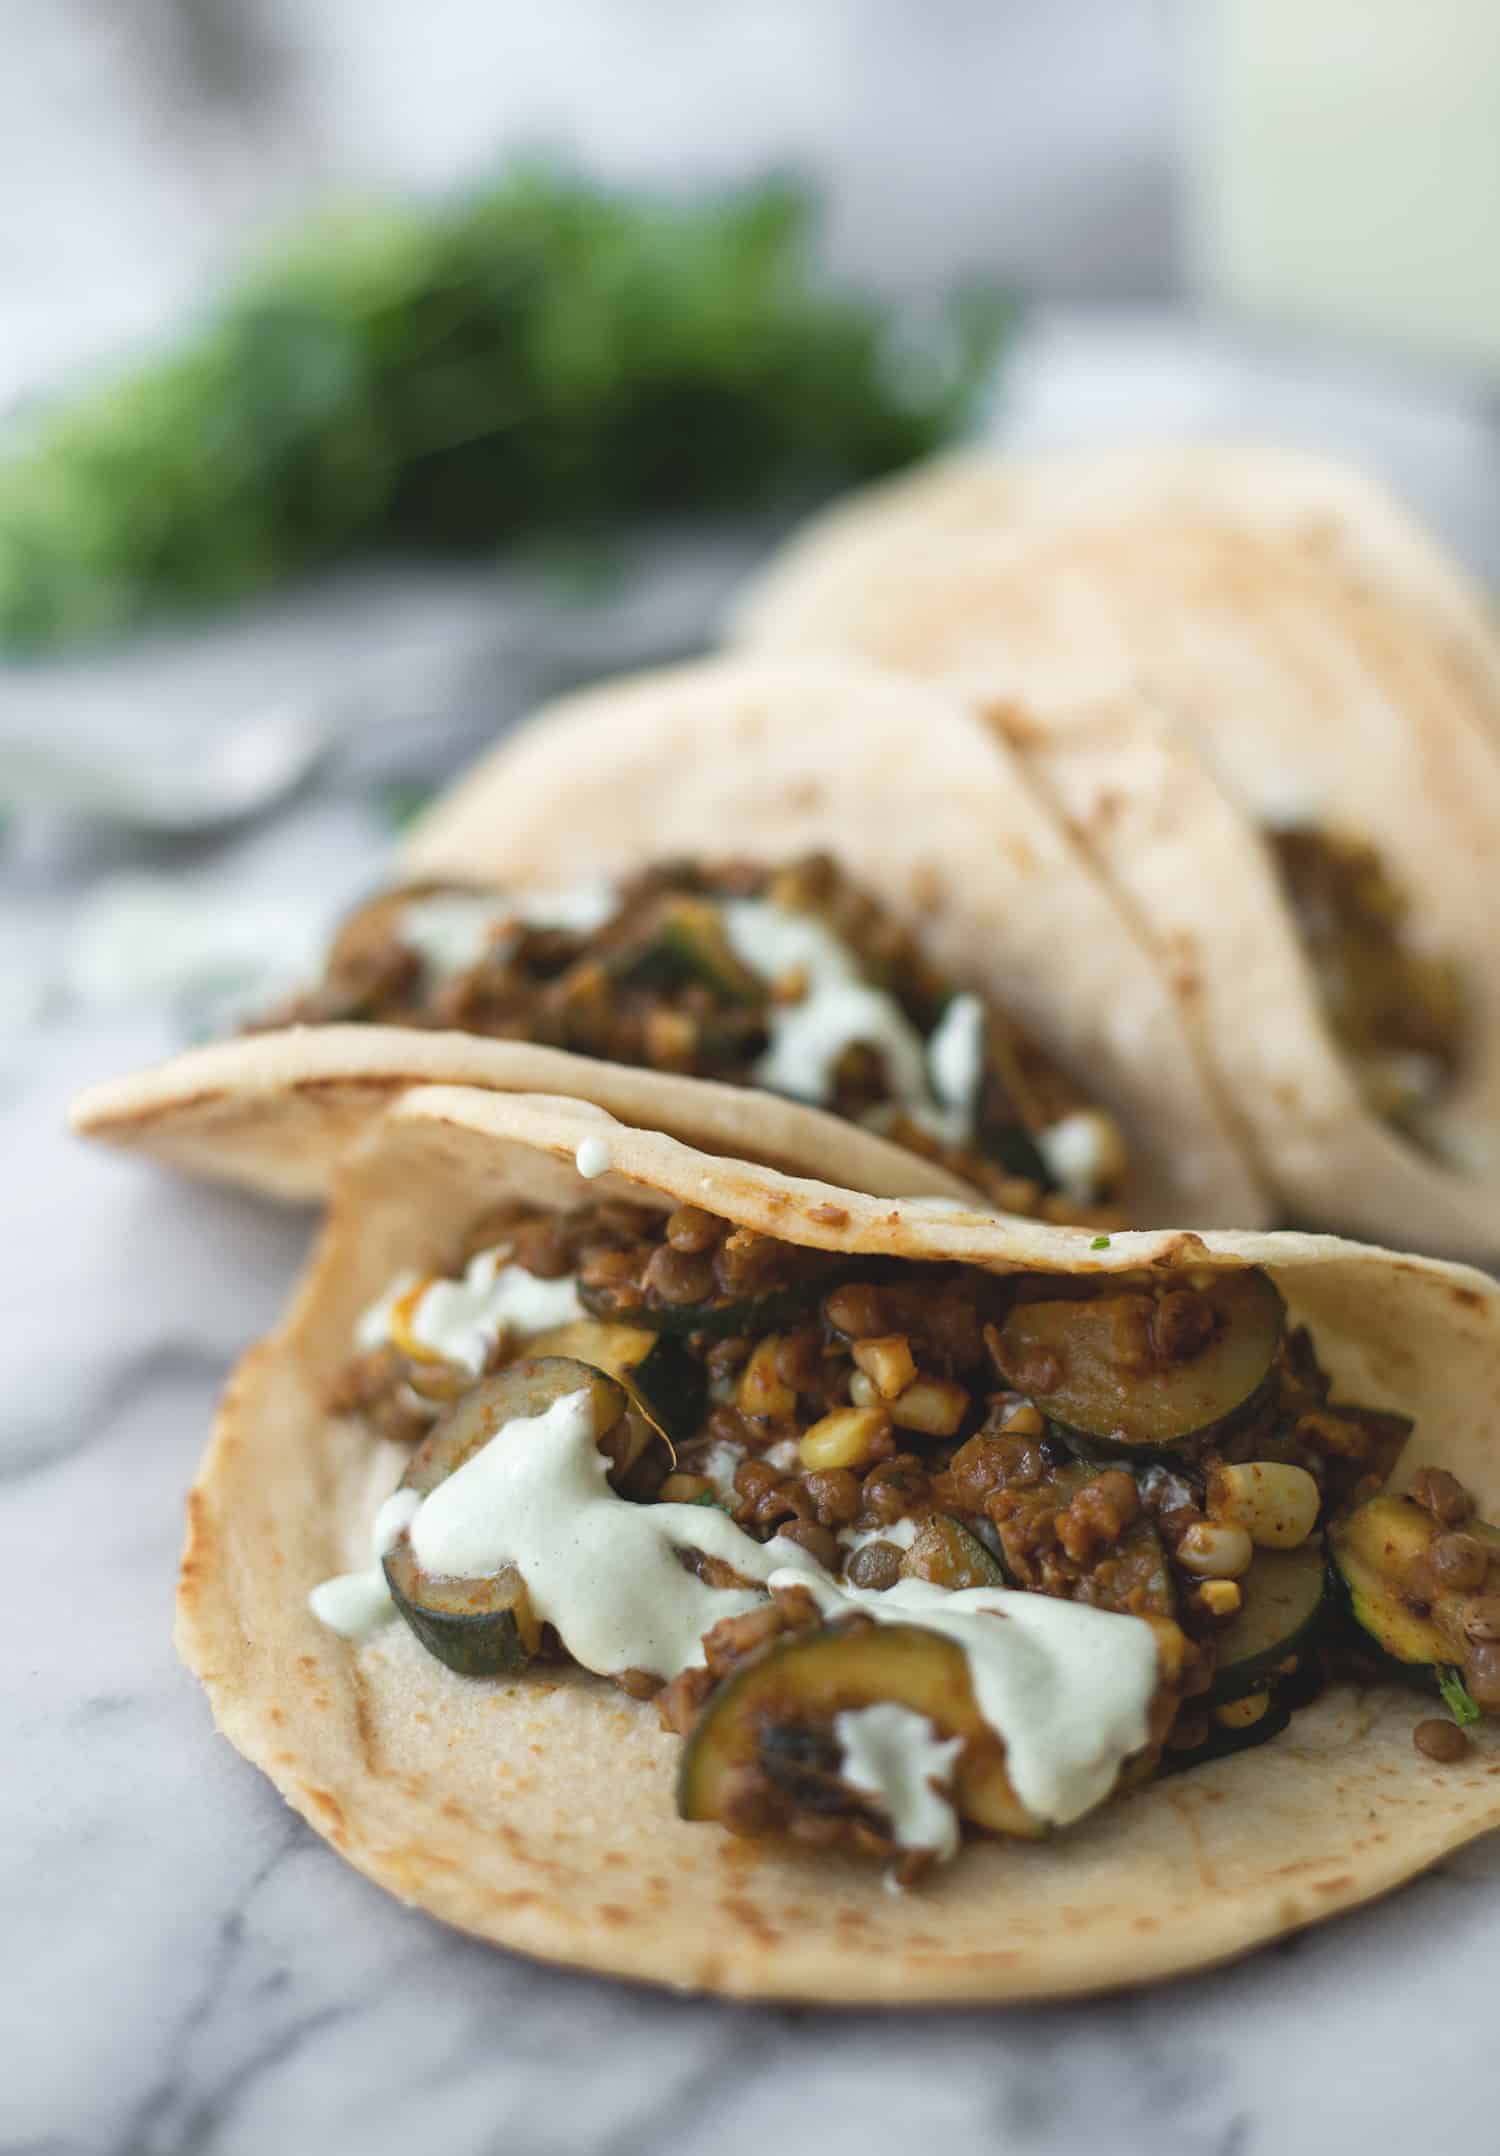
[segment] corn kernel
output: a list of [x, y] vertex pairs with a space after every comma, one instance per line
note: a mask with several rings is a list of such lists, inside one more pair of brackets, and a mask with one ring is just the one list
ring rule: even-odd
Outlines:
[[1023, 1402], [1012, 1410], [1001, 1426], [1005, 1434], [1028, 1438], [1041, 1436], [1044, 1429], [1044, 1419], [1035, 1406], [1028, 1402]]
[[795, 1413], [796, 1393], [781, 1377], [778, 1367], [778, 1353], [782, 1343], [782, 1335], [770, 1334], [760, 1341], [741, 1372], [736, 1391], [736, 1407], [747, 1416], [786, 1419]]
[[916, 1367], [907, 1338], [898, 1335], [862, 1339], [855, 1342], [851, 1350], [854, 1361], [873, 1383], [881, 1398], [888, 1401], [900, 1395], [916, 1379]]
[[1212, 1519], [1243, 1529], [1257, 1547], [1270, 1549], [1291, 1549], [1305, 1542], [1315, 1526], [1321, 1502], [1318, 1484], [1304, 1468], [1281, 1462], [1261, 1461], [1217, 1467], [1209, 1478], [1206, 1506]]
[[810, 1469], [855, 1468], [869, 1463], [879, 1439], [889, 1427], [888, 1416], [880, 1408], [852, 1408], [834, 1410], [811, 1426], [801, 1437], [799, 1452], [803, 1467]]
[[1243, 1593], [1235, 1580], [1224, 1578], [1213, 1578], [1204, 1581], [1200, 1588], [1196, 1590], [1196, 1599], [1210, 1616], [1221, 1619], [1233, 1616], [1241, 1607]]
[[935, 1437], [946, 1437], [955, 1433], [969, 1405], [969, 1393], [953, 1380], [923, 1377], [909, 1384], [897, 1398], [887, 1403], [891, 1419], [897, 1426]]
[[857, 1370], [851, 1375], [849, 1383], [850, 1398], [855, 1405], [862, 1408], [878, 1408], [881, 1404], [879, 1392], [873, 1380], [863, 1371]]
[[1187, 1570], [1203, 1578], [1237, 1579], [1249, 1569], [1254, 1549], [1248, 1533], [1238, 1525], [1204, 1522], [1191, 1525], [1182, 1536], [1175, 1551], [1177, 1562]]
[[1214, 1719], [1224, 1728], [1235, 1730], [1251, 1727], [1263, 1718], [1270, 1705], [1270, 1694], [1266, 1690], [1248, 1694], [1238, 1700], [1217, 1706], [1213, 1710]]

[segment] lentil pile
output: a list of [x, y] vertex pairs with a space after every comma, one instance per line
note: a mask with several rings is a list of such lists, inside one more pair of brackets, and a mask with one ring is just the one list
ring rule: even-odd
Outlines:
[[[1005, 1210], [1105, 1228], [1122, 1224], [1117, 1204], [1128, 1164], [1120, 1130], [994, 1001], [970, 996], [976, 1052], [972, 1086], [962, 1103], [944, 1102], [930, 1051], [961, 992], [927, 960], [911, 932], [821, 853], [778, 868], [743, 862], [663, 862], [639, 872], [581, 912], [564, 902], [551, 917], [543, 900], [509, 912], [502, 893], [450, 885], [411, 886], [378, 895], [345, 921], [317, 986], [256, 1021], [259, 1027], [356, 1021], [441, 1029], [530, 1042], [643, 1068], [797, 1093], [947, 1165]], [[786, 1086], [764, 1065], [778, 1019], [818, 992], [806, 966], [792, 963], [768, 977], [736, 951], [725, 911], [734, 905], [770, 907], [777, 919], [810, 924], [831, 936], [857, 982], [890, 1000], [892, 1024], [906, 1031], [918, 1068], [927, 1057], [919, 1098], [894, 1065], [890, 1038], [866, 1039], [853, 1019], [849, 1038], [806, 1088]], [[441, 948], [422, 928], [446, 911], [451, 925]]]
[[[573, 1357], [624, 1383], [632, 1405], [607, 1444], [615, 1490], [631, 1500], [717, 1507], [758, 1543], [785, 1537], [835, 1580], [877, 1595], [908, 1579], [946, 1590], [1011, 1587], [1147, 1620], [1158, 1640], [1162, 1676], [1137, 1777], [1218, 1756], [1275, 1735], [1335, 1670], [1420, 1662], [1461, 1691], [1470, 1711], [1500, 1710], [1500, 1540], [1451, 1476], [1423, 1469], [1404, 1498], [1383, 1495], [1410, 1427], [1402, 1417], [1334, 1399], [1307, 1330], [1290, 1325], [1271, 1281], [1255, 1271], [1071, 1277], [993, 1275], [975, 1267], [825, 1254], [746, 1229], [689, 1204], [668, 1213], [606, 1199], [561, 1214], [513, 1203], [480, 1222], [460, 1256], [574, 1285], [584, 1317], [528, 1336], [497, 1328], [480, 1373], [446, 1362], [421, 1340], [417, 1314], [431, 1282], [414, 1282], [391, 1305], [386, 1339], [345, 1366], [330, 1405], [413, 1444], [481, 1377], [524, 1358]], [[798, 1723], [795, 1699], [761, 1718], [759, 1748], [727, 1777], [714, 1815], [741, 1832], [777, 1831], [891, 1853], [890, 1828], [831, 1773], [828, 1728]], [[705, 1661], [664, 1685], [636, 1671], [621, 1680], [637, 1697], [655, 1696], [665, 1727], [691, 1737], [732, 1680], [795, 1640], [857, 1634], [868, 1617], [830, 1628], [808, 1590], [790, 1586], [705, 1636]], [[1434, 1761], [1458, 1758], [1468, 1745], [1458, 1724], [1426, 1720], [1415, 1741]], [[748, 1585], [720, 1560], [685, 1552], [683, 1559], [713, 1586]]]
[[1421, 1116], [1439, 1102], [1456, 1080], [1463, 1050], [1464, 1014], [1462, 982], [1453, 962], [1415, 950], [1406, 938], [1410, 904], [1373, 848], [1362, 839], [1321, 828], [1298, 826], [1267, 833], [1332, 1030], [1350, 1060], [1363, 1093], [1375, 1113], [1420, 1139]]

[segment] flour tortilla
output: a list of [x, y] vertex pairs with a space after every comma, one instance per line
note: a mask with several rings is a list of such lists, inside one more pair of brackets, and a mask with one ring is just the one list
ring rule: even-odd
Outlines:
[[[1492, 890], [1500, 833], [1500, 642], [1475, 589], [1370, 483], [1290, 453], [1180, 449], [990, 465], [958, 461], [809, 533], [743, 606], [740, 629], [770, 647], [845, 647], [959, 688], [1010, 739], [1092, 724], [1099, 701], [1151, 706], [1194, 745], [1207, 768], [1192, 779], [1181, 751], [1176, 776], [1121, 823], [1113, 849], [1095, 837], [1089, 850], [1160, 947], [1189, 926], [1197, 944], [1218, 911], [1219, 942], [1239, 948], [1245, 983], [1211, 980], [1219, 1005], [1205, 1021], [1231, 1112], [1277, 1104], [1259, 1088], [1259, 1049], [1292, 1071], [1286, 1119], [1256, 1115], [1257, 1160], [1285, 1206], [1316, 1222], [1471, 1256], [1500, 1255], [1500, 944], [1494, 935]], [[1257, 824], [1319, 821], [1367, 836], [1412, 902], [1412, 939], [1462, 967], [1471, 1028], [1462, 1080], [1441, 1118], [1447, 1169], [1375, 1123], [1328, 1068], [1338, 1051], [1311, 1002], [1307, 969], [1283, 962], [1290, 922], [1249, 831], [1230, 833], [1229, 800]], [[1357, 1121], [1357, 1178], [1337, 1133], [1342, 1093]], [[1273, 962], [1253, 949], [1261, 931], [1276, 949]], [[1100, 772], [1095, 736], [1096, 799], [1113, 792]], [[1130, 797], [1140, 771], [1123, 773], [1120, 791]]]
[[195, 1048], [149, 1070], [93, 1085], [72, 1103], [71, 1119], [78, 1134], [152, 1157], [166, 1165], [296, 1202], [325, 1197], [341, 1153], [406, 1090], [438, 1083], [586, 1098], [627, 1120], [665, 1123], [702, 1150], [792, 1167], [816, 1160], [835, 1179], [878, 1195], [974, 1195], [952, 1172], [859, 1126], [819, 1109], [742, 1087], [638, 1069], [526, 1043], [390, 1026], [344, 1024], [290, 1028]]
[[[1265, 1747], [1145, 1789], [1043, 1845], [979, 1841], [921, 1890], [893, 1898], [873, 1866], [746, 1841], [676, 1819], [671, 1796], [679, 1742], [661, 1733], [653, 1709], [578, 1671], [474, 1683], [451, 1675], [393, 1624], [360, 1650], [320, 1627], [306, 1609], [307, 1590], [331, 1572], [367, 1562], [367, 1527], [404, 1458], [319, 1405], [348, 1352], [356, 1316], [401, 1267], [452, 1264], [468, 1226], [508, 1195], [568, 1205], [589, 1193], [702, 1203], [756, 1228], [825, 1248], [1078, 1272], [1156, 1265], [1266, 1265], [1346, 1395], [1416, 1413], [1419, 1427], [1399, 1473], [1435, 1461], [1462, 1476], [1492, 1516], [1500, 1505], [1492, 1404], [1500, 1387], [1500, 1288], [1477, 1272], [1320, 1238], [1286, 1235], [1133, 1233], [1096, 1252], [1089, 1236], [918, 1199], [892, 1203], [705, 1156], [665, 1136], [627, 1129], [584, 1103], [436, 1088], [409, 1093], [346, 1162], [317, 1254], [283, 1326], [240, 1365], [191, 1499], [176, 1630], [180, 1652], [208, 1688], [218, 1726], [337, 1850], [398, 1897], [492, 1941], [555, 1961], [686, 1989], [834, 2003], [1031, 2000], [1099, 1990], [1197, 1970], [1382, 1893], [1500, 1821], [1500, 1736], [1485, 1728], [1465, 1761], [1440, 1767], [1414, 1751], [1410, 1730], [1425, 1709], [1409, 1691], [1335, 1689]], [[583, 1135], [607, 1139], [614, 1172], [585, 1187], [572, 1163]]]
[[543, 884], [629, 869], [678, 853], [733, 853], [774, 862], [820, 846], [918, 931], [924, 949], [959, 982], [986, 990], [1123, 1122], [1132, 1150], [1132, 1176], [1123, 1201], [1135, 1221], [1258, 1226], [1268, 1217], [1267, 1199], [1191, 1036], [1140, 937], [1006, 748], [948, 694], [847, 659], [712, 660], [614, 683], [559, 702], [491, 753], [414, 827], [402, 859], [407, 875]]
[[1229, 515], [1246, 528], [1330, 565], [1352, 591], [1361, 587], [1421, 616], [1424, 641], [1447, 640], [1449, 662], [1484, 724], [1500, 728], [1500, 622], [1487, 590], [1371, 474], [1332, 457], [1285, 445], [1211, 438], [1145, 441], [1091, 449], [1006, 457], [974, 450], [949, 453], [844, 497], [808, 521], [737, 600], [731, 625], [733, 640], [765, 648], [825, 643], [822, 617], [885, 555], [943, 537], [981, 538], [1029, 519], [1071, 519], [1103, 512]]
[[1266, 1182], [1279, 1193], [1288, 1217], [1351, 1233], [1490, 1262], [1500, 1253], [1500, 1164], [1490, 1150], [1500, 1129], [1500, 1047], [1467, 1057], [1458, 1086], [1431, 1123], [1449, 1158], [1415, 1145], [1368, 1108], [1325, 1016], [1319, 990], [1266, 843], [1182, 732], [1136, 702], [1119, 701], [1054, 720], [1013, 711], [997, 719], [1029, 773], [1117, 891], [1160, 956], [1164, 977], [1211, 1063]]

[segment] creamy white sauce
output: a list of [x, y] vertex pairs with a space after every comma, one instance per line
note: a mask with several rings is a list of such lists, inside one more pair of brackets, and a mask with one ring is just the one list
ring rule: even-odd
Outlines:
[[930, 1720], [898, 1702], [881, 1702], [865, 1708], [840, 1712], [834, 1719], [834, 1735], [841, 1749], [840, 1778], [853, 1788], [873, 1798], [890, 1819], [894, 1841], [901, 1848], [931, 1850], [941, 1862], [953, 1858], [960, 1844], [955, 1806], [937, 1785], [949, 1780], [964, 1743], [962, 1736], [942, 1741]]
[[736, 1499], [734, 1480], [735, 1472], [747, 1455], [743, 1448], [726, 1440], [714, 1440], [699, 1457], [696, 1470], [711, 1482], [718, 1497], [732, 1504]]
[[950, 1142], [962, 1144], [973, 1138], [978, 1094], [984, 1070], [985, 1040], [985, 1009], [979, 998], [971, 994], [953, 996], [927, 1043], [926, 1055], [932, 1088], [952, 1134]]
[[1097, 1194], [1108, 1162], [1109, 1131], [1098, 1112], [1082, 1110], [1071, 1113], [1036, 1135], [1035, 1143], [1053, 1180], [1076, 1202], [1087, 1203]]
[[914, 1516], [906, 1515], [894, 1523], [861, 1529], [847, 1526], [839, 1530], [836, 1540], [851, 1553], [877, 1541], [886, 1541], [902, 1549], [909, 1549], [917, 1538], [918, 1522]]
[[496, 1342], [505, 1334], [531, 1335], [582, 1319], [585, 1315], [573, 1276], [546, 1281], [509, 1262], [503, 1248], [478, 1253], [469, 1263], [462, 1280], [436, 1280], [418, 1297], [406, 1325], [411, 1338], [430, 1354], [480, 1375]]
[[395, 1612], [380, 1563], [416, 1514], [422, 1501], [416, 1492], [398, 1488], [380, 1507], [372, 1531], [373, 1568], [336, 1577], [317, 1585], [309, 1596], [309, 1606], [319, 1621], [342, 1636], [357, 1640], [367, 1637]]
[[923, 1039], [891, 996], [865, 982], [849, 949], [820, 919], [762, 901], [728, 901], [722, 910], [728, 939], [736, 957], [769, 984], [800, 975], [806, 991], [795, 1001], [773, 1005], [768, 1014], [769, 1046], [754, 1068], [755, 1081], [774, 1091], [818, 1103], [831, 1098], [835, 1068], [844, 1051], [853, 1044], [867, 1045], [880, 1052], [890, 1093], [905, 1106], [932, 1108]]
[[464, 973], [481, 963], [503, 929], [516, 917], [512, 901], [489, 893], [446, 893], [415, 899], [401, 910], [398, 926], [402, 942], [419, 956], [428, 972], [441, 979]]
[[777, 1442], [767, 1449], [762, 1456], [772, 1467], [783, 1473], [794, 1473], [801, 1465], [800, 1442], [797, 1438], [788, 1438]]
[[793, 1542], [757, 1543], [714, 1507], [658, 1503], [640, 1506], [620, 1499], [608, 1484], [608, 1462], [595, 1446], [591, 1396], [584, 1390], [554, 1402], [541, 1416], [513, 1421], [428, 1496], [409, 1525], [413, 1552], [422, 1568], [440, 1577], [488, 1577], [510, 1562], [520, 1570], [537, 1616], [555, 1627], [566, 1649], [581, 1666], [604, 1675], [636, 1668], [667, 1679], [702, 1661], [701, 1636], [722, 1618], [758, 1608], [765, 1598], [760, 1591], [710, 1588], [678, 1563], [677, 1550], [697, 1550], [721, 1559], [762, 1589], [775, 1570], [796, 1581], [822, 1570]]
[[421, 1276], [413, 1270], [405, 1269], [397, 1274], [384, 1291], [358, 1317], [355, 1327], [355, 1344], [362, 1353], [374, 1352], [389, 1343], [391, 1324], [398, 1306], [418, 1283]]
[[608, 1142], [600, 1136], [589, 1136], [580, 1141], [575, 1152], [575, 1164], [579, 1174], [587, 1180], [596, 1179], [609, 1171], [613, 1164], [611, 1151]]
[[1066, 1826], [1109, 1796], [1124, 1760], [1147, 1743], [1147, 1713], [1157, 1682], [1157, 1645], [1145, 1621], [1026, 1591], [995, 1589], [944, 1590], [925, 1581], [903, 1580], [884, 1592], [844, 1587], [803, 1567], [772, 1575], [771, 1584], [808, 1587], [827, 1618], [863, 1611], [883, 1622], [916, 1624], [952, 1639], [965, 1652], [978, 1711], [1006, 1744], [1009, 1779], [1023, 1804], [1037, 1817]]
[[469, 971], [493, 951], [508, 952], [522, 927], [553, 928], [588, 936], [606, 923], [618, 904], [612, 886], [594, 883], [559, 890], [518, 895], [481, 892], [441, 893], [413, 900], [401, 911], [398, 928], [403, 942], [420, 956], [427, 970], [441, 979]]

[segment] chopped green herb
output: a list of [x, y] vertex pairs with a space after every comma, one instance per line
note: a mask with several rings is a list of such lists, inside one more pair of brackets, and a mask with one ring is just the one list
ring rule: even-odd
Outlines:
[[1481, 1711], [1469, 1691], [1460, 1671], [1452, 1666], [1439, 1670], [1439, 1690], [1456, 1723], [1462, 1728], [1481, 1720]]
[[0, 647], [53, 646], [114, 631], [163, 608], [209, 607], [265, 587], [309, 565], [358, 550], [423, 547], [479, 552], [520, 540], [598, 566], [612, 526], [639, 515], [801, 503], [927, 454], [963, 424], [988, 376], [1009, 312], [994, 295], [957, 294], [925, 326], [867, 297], [828, 289], [813, 262], [811, 200], [801, 188], [773, 181], [707, 202], [673, 203], [617, 193], [544, 169], [525, 169], [470, 197], [434, 207], [371, 207], [316, 219], [239, 284], [180, 347], [53, 410], [14, 436], [0, 468]]
[[1094, 1250], [1109, 1248], [1112, 1240], [1109, 1234], [1100, 1234], [1091, 1240], [1090, 1248]]

